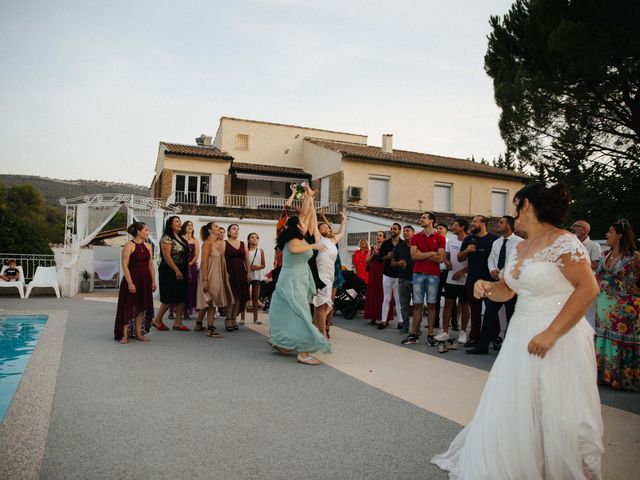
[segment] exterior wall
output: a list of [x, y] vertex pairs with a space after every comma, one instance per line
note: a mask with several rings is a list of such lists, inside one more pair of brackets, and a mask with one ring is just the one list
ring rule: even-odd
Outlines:
[[155, 197], [161, 199], [166, 200], [171, 193], [173, 189], [173, 177], [174, 171], [166, 169], [161, 172], [157, 186], [158, 191]]
[[342, 155], [338, 152], [325, 148], [319, 146], [309, 142], [304, 142], [303, 147], [303, 163], [302, 167], [308, 172], [312, 174], [313, 178], [320, 178], [328, 176], [341, 171], [342, 165]]
[[[237, 162], [268, 165], [276, 165], [300, 168], [304, 168], [303, 153], [304, 137], [320, 138], [328, 140], [352, 142], [366, 145], [367, 137], [363, 135], [326, 131], [308, 128], [242, 120], [221, 117], [219, 127], [213, 144], [219, 149], [230, 154]], [[249, 151], [236, 149], [236, 134], [249, 134]], [[314, 170], [314, 177], [318, 176]]]
[[422, 169], [403, 166], [363, 162], [347, 159], [342, 162], [345, 188], [349, 186], [363, 187], [363, 199], [355, 204], [362, 206], [367, 206], [368, 190], [368, 178], [369, 174], [389, 176], [389, 208], [396, 209], [421, 211], [433, 210], [434, 198], [434, 183], [439, 182], [451, 183], [453, 187], [452, 198], [452, 208], [455, 213], [466, 215], [481, 214], [491, 216], [491, 191], [495, 188], [507, 190], [509, 199], [523, 186], [524, 182], [515, 180], [478, 176], [472, 173], [466, 174]]
[[231, 162], [227, 160], [207, 159], [196, 157], [183, 157], [171, 156], [164, 159], [164, 168], [172, 170], [176, 172], [214, 174], [218, 174], [227, 175]]

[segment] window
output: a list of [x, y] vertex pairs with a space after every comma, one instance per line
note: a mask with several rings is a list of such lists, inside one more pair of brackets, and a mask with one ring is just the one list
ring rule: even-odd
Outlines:
[[237, 134], [236, 137], [236, 149], [239, 150], [243, 150], [248, 151], [249, 149], [249, 135], [247, 134]]
[[438, 212], [453, 212], [452, 195], [453, 185], [449, 183], [436, 183], [434, 186], [434, 210]]
[[210, 194], [210, 175], [199, 175], [175, 174], [175, 199], [177, 203], [197, 204], [212, 205], [216, 205], [216, 197]]
[[389, 207], [389, 177], [377, 176], [371, 175], [368, 180], [368, 205], [374, 206], [385, 207]]
[[323, 206], [328, 206], [329, 202], [329, 177], [325, 177], [321, 179], [320, 188], [320, 205]]
[[493, 189], [491, 194], [492, 204], [491, 208], [492, 216], [499, 217], [507, 214], [507, 202], [508, 192], [507, 190]]

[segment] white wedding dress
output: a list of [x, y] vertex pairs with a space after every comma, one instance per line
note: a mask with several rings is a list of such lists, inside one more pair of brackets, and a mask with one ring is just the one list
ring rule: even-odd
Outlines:
[[449, 479], [531, 480], [544, 479], [601, 479], [602, 434], [603, 430], [596, 376], [596, 363], [594, 345], [594, 331], [584, 317], [541, 358], [528, 353], [527, 347], [532, 337], [543, 331], [556, 317], [574, 290], [573, 286], [563, 275], [559, 267], [578, 262], [589, 262], [589, 258], [580, 241], [569, 233], [560, 236], [549, 246], [523, 262], [518, 261], [517, 248], [504, 269], [506, 284], [518, 294], [517, 305], [500, 352], [492, 368], [472, 422], [455, 437], [447, 452], [434, 457], [431, 462], [450, 472]]

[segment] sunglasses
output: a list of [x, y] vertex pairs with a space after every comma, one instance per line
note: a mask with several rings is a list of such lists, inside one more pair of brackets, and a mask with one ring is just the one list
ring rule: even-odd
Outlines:
[[628, 220], [626, 219], [620, 219], [618, 220], [614, 223], [620, 225], [623, 229], [630, 228], [631, 226]]

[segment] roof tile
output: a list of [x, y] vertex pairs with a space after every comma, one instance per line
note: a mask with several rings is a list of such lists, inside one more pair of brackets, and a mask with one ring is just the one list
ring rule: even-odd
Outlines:
[[171, 155], [195, 156], [197, 157], [214, 158], [226, 160], [233, 160], [233, 157], [215, 147], [210, 147], [176, 144], [164, 142], [160, 142], [165, 148], [165, 153]]

